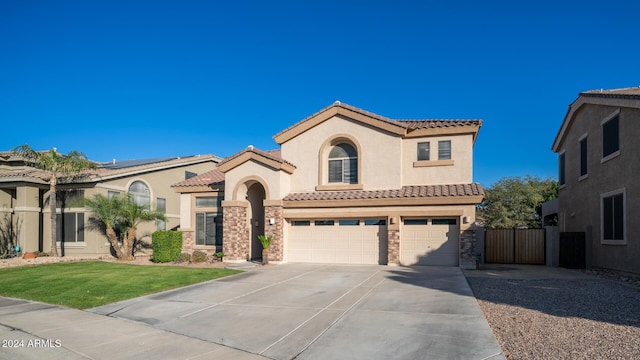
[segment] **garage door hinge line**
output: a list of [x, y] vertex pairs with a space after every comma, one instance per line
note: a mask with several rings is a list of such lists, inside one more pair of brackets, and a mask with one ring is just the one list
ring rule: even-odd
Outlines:
[[253, 290], [244, 294], [236, 296], [236, 297], [226, 300], [186, 314], [179, 316], [179, 318], [185, 318], [220, 305], [222, 305], [241, 298], [258, 292], [271, 287], [282, 284], [289, 281], [299, 278], [306, 275], [320, 270], [327, 267], [320, 267], [315, 269], [301, 274], [285, 280], [268, 285], [258, 289]]
[[[288, 333], [257, 354], [261, 355], [277, 344], [279, 343], [291, 335], [303, 326], [318, 316], [323, 312], [357, 288], [358, 288], [380, 272], [380, 269], [357, 285], [353, 287], [335, 300], [317, 312]], [[315, 338], [300, 351], [296, 356], [304, 351], [337, 322], [356, 305], [361, 302], [363, 298], [367, 296], [385, 280], [384, 278], [374, 286], [366, 293], [363, 295], [348, 308], [334, 321], [328, 326]]]

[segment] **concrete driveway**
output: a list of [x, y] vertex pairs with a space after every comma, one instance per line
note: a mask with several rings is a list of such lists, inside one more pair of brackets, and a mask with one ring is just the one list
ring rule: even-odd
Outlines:
[[256, 268], [241, 274], [188, 287], [108, 305], [90, 310], [94, 313], [146, 324], [161, 330], [242, 351], [246, 354], [275, 359], [467, 359], [505, 358], [460, 269], [453, 267], [403, 267], [287, 264]]

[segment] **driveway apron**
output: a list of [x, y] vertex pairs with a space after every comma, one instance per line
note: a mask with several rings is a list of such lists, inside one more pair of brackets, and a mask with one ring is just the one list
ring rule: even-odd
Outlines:
[[405, 267], [286, 264], [256, 268], [244, 273], [200, 284], [91, 309], [93, 313], [143, 323], [158, 329], [273, 359], [469, 359], [505, 358], [459, 267]]

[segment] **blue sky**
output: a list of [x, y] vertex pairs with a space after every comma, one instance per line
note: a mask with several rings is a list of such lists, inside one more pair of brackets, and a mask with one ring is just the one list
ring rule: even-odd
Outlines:
[[393, 119], [484, 119], [474, 152], [474, 180], [488, 186], [503, 176], [556, 177], [556, 155], [549, 149], [568, 107], [583, 90], [640, 86], [639, 2], [635, 1], [362, 1], [5, 1], [0, 1], [0, 151], [27, 143], [37, 149], [80, 150], [93, 160], [103, 161], [200, 154], [230, 155], [251, 144], [265, 150], [277, 148], [272, 135], [338, 100]]

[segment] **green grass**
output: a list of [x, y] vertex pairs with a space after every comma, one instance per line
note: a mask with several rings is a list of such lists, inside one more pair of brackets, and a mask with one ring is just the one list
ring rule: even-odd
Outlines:
[[118, 263], [96, 262], [75, 262], [0, 269], [0, 296], [19, 298], [80, 309], [85, 309], [140, 296], [180, 287], [235, 274], [242, 271], [220, 268], [188, 268], [165, 266], [144, 266]]

